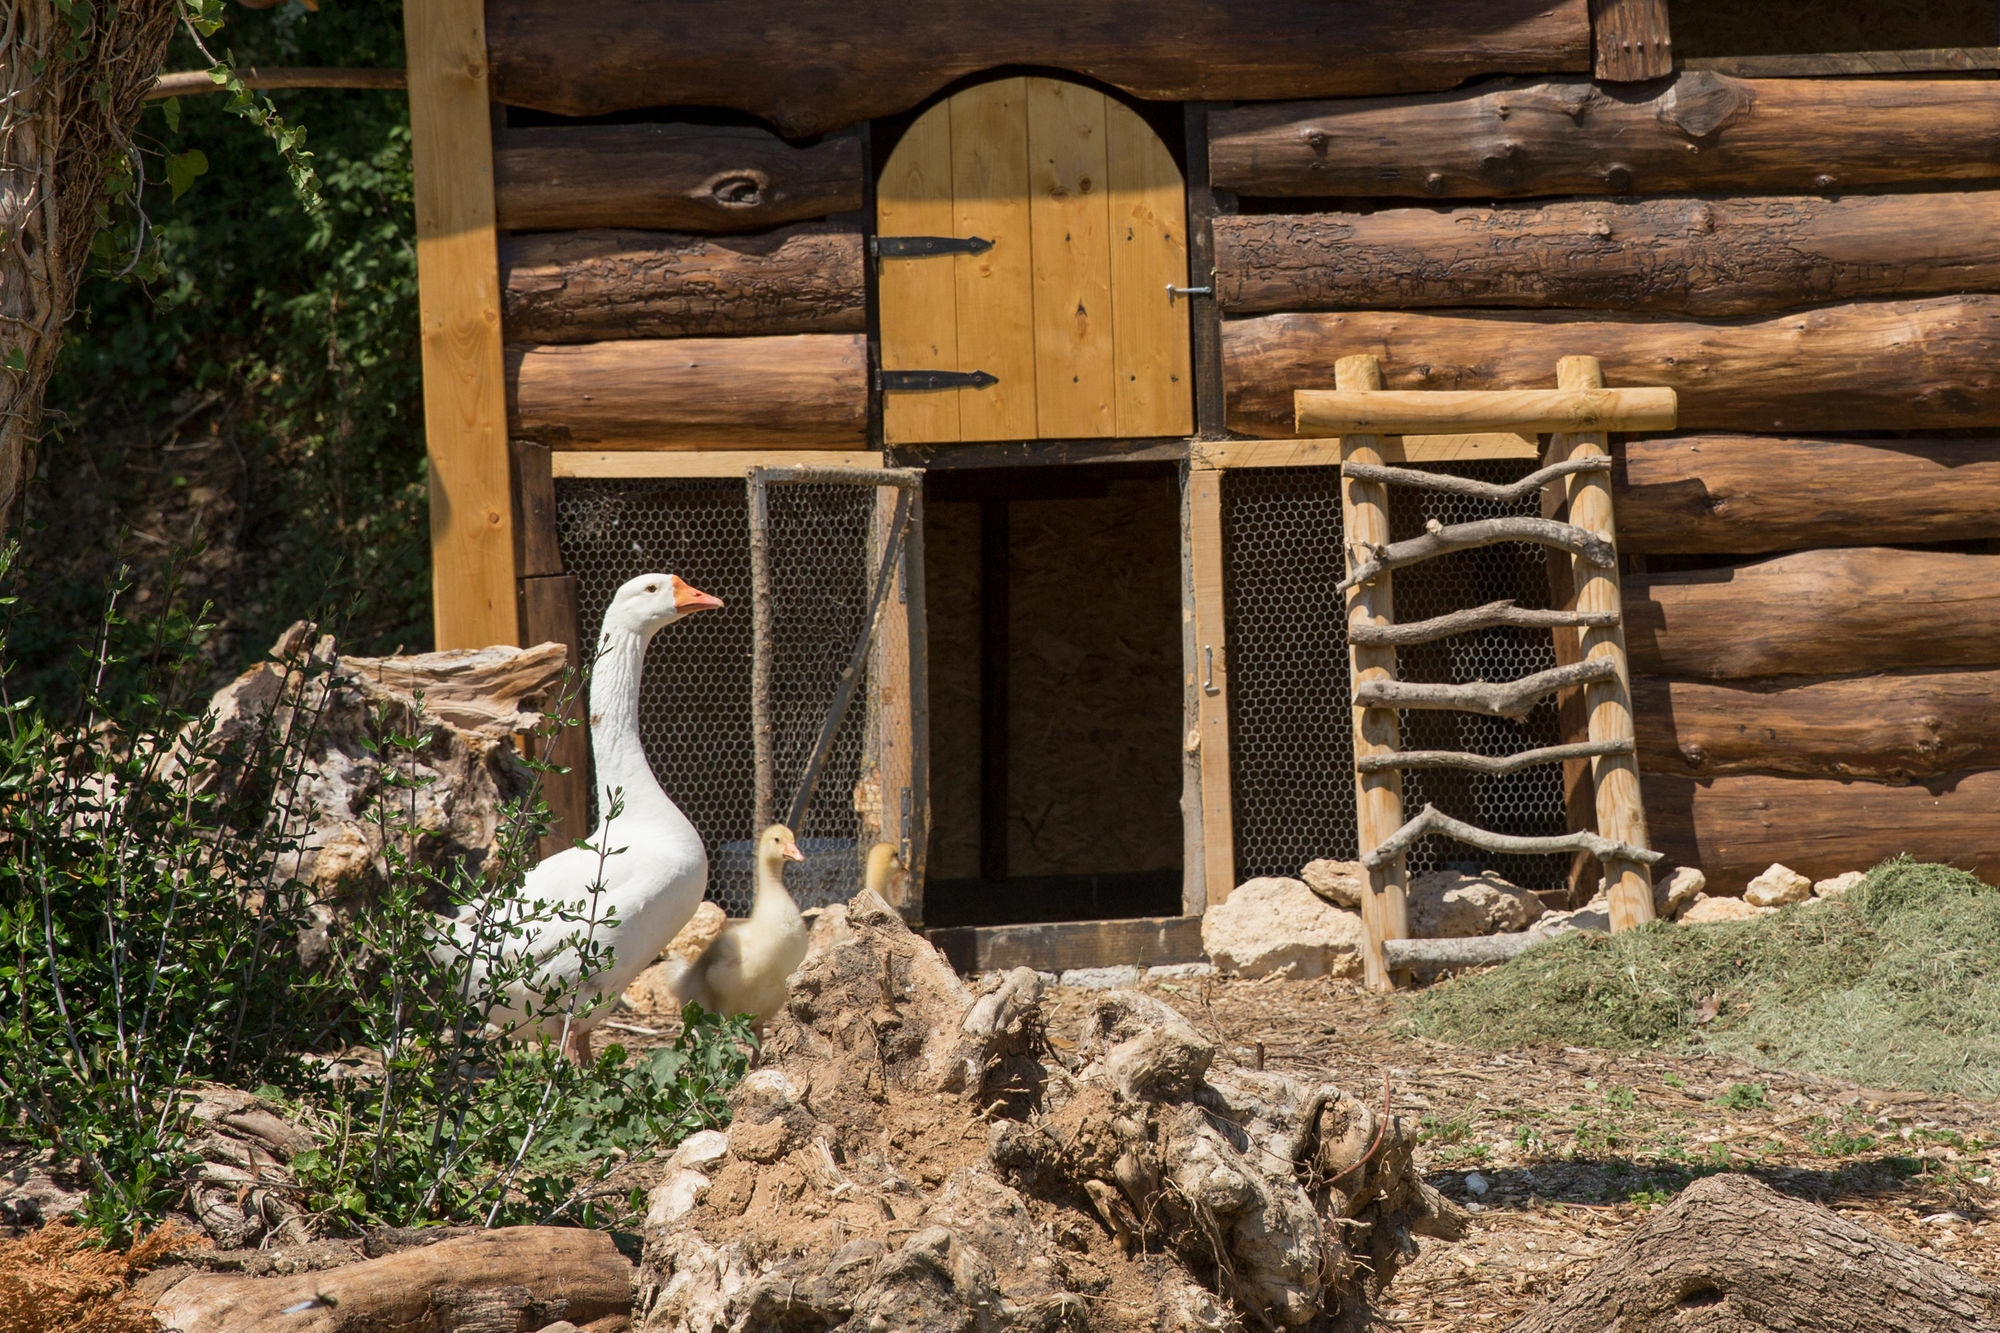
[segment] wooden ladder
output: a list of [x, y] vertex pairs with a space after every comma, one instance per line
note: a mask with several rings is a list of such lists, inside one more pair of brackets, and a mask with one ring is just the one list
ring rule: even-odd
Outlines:
[[[1662, 857], [1650, 849], [1637, 768], [1618, 569], [1607, 430], [1672, 430], [1677, 406], [1672, 389], [1604, 389], [1597, 359], [1571, 356], [1558, 362], [1557, 390], [1385, 391], [1377, 357], [1353, 355], [1336, 363], [1336, 390], [1301, 390], [1294, 394], [1300, 435], [1340, 436], [1347, 575], [1338, 587], [1347, 597], [1360, 858], [1369, 871], [1370, 890], [1363, 903], [1368, 984], [1382, 990], [1408, 981], [1408, 958], [1391, 943], [1408, 940], [1406, 851], [1424, 836], [1437, 833], [1495, 853], [1590, 852], [1604, 865], [1614, 932], [1654, 919], [1650, 866]], [[1581, 760], [1590, 762], [1597, 830], [1542, 837], [1509, 836], [1475, 828], [1428, 806], [1406, 820], [1401, 775], [1409, 769], [1450, 768], [1502, 774], [1535, 764]], [[1447, 553], [1507, 541], [1527, 541], [1570, 554], [1575, 602], [1572, 607], [1531, 611], [1504, 600], [1400, 626], [1394, 622], [1391, 572]], [[1494, 758], [1455, 751], [1408, 751], [1400, 745], [1398, 709], [1449, 709], [1520, 719], [1545, 696], [1580, 684], [1588, 717], [1588, 739]], [[1549, 629], [1576, 647], [1573, 661], [1513, 682], [1459, 684], [1409, 683], [1397, 677], [1396, 648], [1496, 626]], [[1549, 434], [1543, 468], [1509, 486], [1387, 464], [1382, 436], [1455, 433]], [[1434, 520], [1420, 537], [1390, 541], [1388, 487], [1408, 486], [1506, 503], [1543, 491], [1545, 515], [1567, 488], [1568, 522], [1520, 515], [1443, 526]]]

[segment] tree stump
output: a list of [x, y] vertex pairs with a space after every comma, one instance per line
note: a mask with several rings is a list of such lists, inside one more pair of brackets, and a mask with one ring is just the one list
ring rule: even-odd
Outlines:
[[1948, 1265], [1815, 1205], [1786, 1196], [1745, 1175], [1718, 1175], [1694, 1183], [1634, 1233], [1615, 1254], [1514, 1325], [1511, 1333], [1777, 1333], [1987, 1333], [2000, 1327], [2000, 1292]]

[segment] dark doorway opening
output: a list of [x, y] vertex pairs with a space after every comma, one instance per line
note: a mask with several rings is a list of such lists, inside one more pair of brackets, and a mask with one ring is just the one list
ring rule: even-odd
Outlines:
[[925, 485], [925, 567], [931, 721], [930, 834], [923, 917], [929, 926], [986, 925], [1179, 914], [1182, 877], [1180, 730], [1182, 711], [1179, 479], [1170, 463], [930, 472]]

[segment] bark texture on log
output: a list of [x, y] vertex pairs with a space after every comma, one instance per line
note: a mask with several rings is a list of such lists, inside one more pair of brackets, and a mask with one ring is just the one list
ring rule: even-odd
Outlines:
[[[858, 135], [832, 136], [808, 147], [797, 147], [760, 128], [678, 124], [633, 124], [522, 128], [497, 134], [494, 147], [496, 225], [510, 230], [560, 230], [586, 228], [650, 228], [710, 232], [743, 232], [862, 207], [864, 156]], [[567, 21], [575, 9], [550, 10]]]
[[1570, 194], [1656, 194], [1677, 191], [1827, 192], [1871, 184], [2000, 179], [2000, 158], [1985, 150], [2000, 132], [2000, 87], [1988, 80], [1744, 79], [1691, 70], [1641, 96], [1578, 79], [1514, 81], [1425, 96], [1238, 107], [1212, 112], [1210, 160], [1214, 186], [1247, 195], [1454, 198], [1486, 198]]
[[782, 25], [754, 21], [728, 0], [696, 0], [676, 6], [673, 22], [662, 22], [653, 0], [597, 0], [585, 6], [550, 5], [540, 0], [492, 0], [485, 15], [494, 95], [501, 102], [581, 117], [668, 103], [736, 108], [771, 121], [784, 135], [808, 135], [910, 108], [957, 79], [1001, 66], [1030, 65], [1073, 70], [1147, 99], [1203, 101], [1356, 95], [1448, 88], [1481, 74], [1588, 70], [1592, 59], [1586, 0], [1433, 0], [1417, 24], [1399, 0], [1355, 0], [1332, 8], [1309, 0], [1219, 6], [1206, 0], [1160, 0], [1138, 11], [1115, 0], [987, 0], [951, 5], [913, 5], [904, 0], [804, 0], [787, 7]]
[[1562, 355], [1591, 355], [1600, 359], [1607, 384], [1673, 387], [1682, 429], [1749, 431], [1965, 428], [2000, 425], [2000, 296], [1973, 295], [1910, 301], [1875, 301], [1821, 307], [1761, 320], [1711, 323], [1604, 314], [1584, 318], [1553, 312], [1373, 312], [1280, 314], [1224, 321], [1223, 344], [1228, 426], [1262, 437], [1293, 435], [1293, 391], [1329, 387], [1337, 359], [1354, 354], [1377, 355], [1391, 389], [1515, 389], [1546, 385]]
[[1697, 1181], [1645, 1222], [1606, 1259], [1514, 1325], [1509, 1333], [1745, 1333], [1781, 1329], [1804, 1333], [1991, 1333], [2000, 1317], [2000, 1291], [1943, 1262], [1814, 1204], [1790, 1197], [1749, 1176], [1728, 1173]]
[[562, 1319], [579, 1326], [632, 1309], [635, 1265], [620, 1253], [609, 1233], [576, 1228], [522, 1226], [457, 1238], [343, 1267], [281, 1278], [195, 1273], [151, 1297], [164, 1326], [185, 1333], [260, 1333], [277, 1327], [296, 1333], [375, 1333], [391, 1329], [532, 1330]]
[[1232, 313], [1335, 309], [1498, 306], [1645, 311], [1707, 318], [1763, 313], [1817, 303], [1875, 297], [1909, 297], [2000, 288], [2000, 197], [1989, 191], [1884, 196], [1597, 200], [1450, 209], [1401, 208], [1371, 213], [1231, 215], [1215, 218], [1217, 296]]
[[1641, 767], [1645, 772], [1700, 777], [1758, 772], [1818, 778], [1906, 781], [1961, 770], [2000, 766], [2000, 670], [1917, 670], [1867, 675], [1722, 683], [1641, 676], [1633, 680]]
[[1899, 668], [2000, 665], [2000, 556], [1871, 547], [1804, 551], [1732, 568], [1634, 576], [1625, 583], [1624, 617], [1633, 671], [1701, 679], [1848, 674]]
[[513, 342], [572, 343], [623, 339], [860, 332], [866, 331], [864, 241], [858, 230], [821, 224], [805, 224], [764, 233], [725, 239], [664, 232], [606, 230], [525, 234], [503, 238], [499, 246], [505, 335]]
[[129, 0], [116, 6], [83, 6], [66, 15], [44, 0], [10, 6], [0, 41], [0, 364], [0, 420], [0, 534], [7, 530], [32, 473], [45, 391], [60, 351], [62, 326], [73, 310], [77, 285], [92, 262], [91, 248], [110, 167], [123, 158], [182, 11], [164, 0]]
[[1992, 882], [2000, 878], [2000, 771], [1991, 769], [1942, 775], [1917, 786], [1748, 774], [1701, 780], [1651, 773], [1641, 779], [1653, 842], [1675, 864], [1700, 866], [1711, 884], [1733, 889], [1777, 861], [1815, 880], [1868, 866], [1901, 853], [1965, 868]]
[[811, 334], [760, 338], [660, 340], [509, 347], [507, 360], [511, 432], [558, 448], [649, 449], [731, 446], [845, 448], [865, 442], [868, 404], [866, 341], [862, 335]]
[[1744, 553], [1821, 547], [1976, 540], [2000, 535], [2000, 440], [1916, 439], [1870, 441], [1704, 435], [1626, 441], [1616, 479], [1621, 548], [1626, 552]]

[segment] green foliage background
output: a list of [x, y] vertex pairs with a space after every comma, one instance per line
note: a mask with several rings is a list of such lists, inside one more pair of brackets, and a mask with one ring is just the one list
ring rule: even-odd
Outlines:
[[[21, 567], [40, 630], [12, 644], [21, 685], [63, 693], [70, 651], [97, 623], [104, 581], [122, 558], [142, 573], [133, 595], [141, 604], [160, 592], [147, 576], [175, 546], [203, 547], [185, 573], [191, 593], [215, 600], [220, 622], [203, 649], [208, 670], [222, 678], [260, 656], [286, 624], [303, 616], [336, 616], [349, 652], [429, 647], [428, 556], [408, 113], [400, 90], [285, 90], [268, 94], [289, 121], [305, 127], [324, 202], [314, 211], [301, 202], [269, 137], [214, 94], [152, 104], [139, 126], [148, 179], [138, 205], [146, 221], [112, 228], [98, 252], [99, 273], [84, 286], [54, 383]], [[262, 13], [234, 6], [209, 48], [248, 65], [402, 66], [402, 6], [367, 0], [324, 0], [317, 14], [292, 1]], [[167, 61], [169, 69], [201, 69], [206, 63], [184, 33]]]

